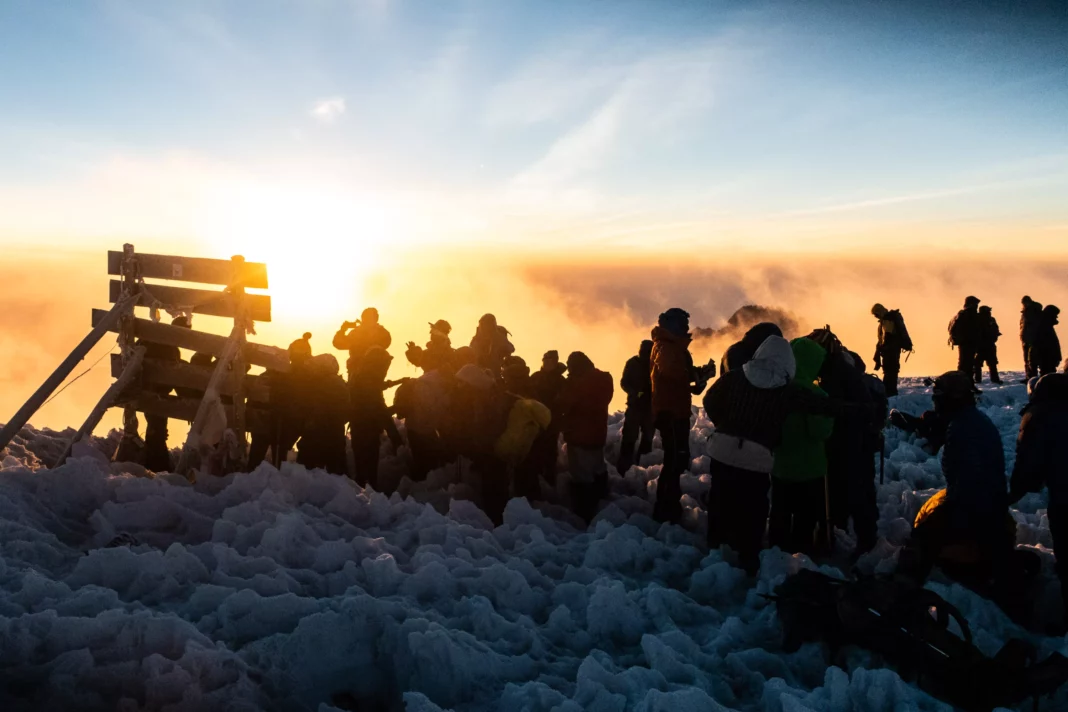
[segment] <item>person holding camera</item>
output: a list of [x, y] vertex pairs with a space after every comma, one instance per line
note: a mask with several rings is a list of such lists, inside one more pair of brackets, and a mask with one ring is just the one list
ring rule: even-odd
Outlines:
[[362, 361], [369, 349], [376, 346], [386, 350], [391, 344], [391, 335], [384, 327], [379, 324], [379, 315], [377, 309], [371, 307], [364, 310], [359, 320], [353, 322], [345, 321], [333, 338], [333, 348], [340, 350], [347, 350], [350, 354], [347, 364], [350, 382], [353, 374], [358, 371]]

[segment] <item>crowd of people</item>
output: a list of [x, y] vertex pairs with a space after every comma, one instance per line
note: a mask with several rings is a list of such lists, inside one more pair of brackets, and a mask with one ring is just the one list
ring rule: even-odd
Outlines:
[[[883, 371], [881, 379], [827, 327], [788, 341], [773, 322], [755, 324], [717, 363], [694, 365], [688, 312], [669, 308], [624, 366], [619, 384], [627, 399], [616, 471], [623, 475], [652, 450], [658, 433], [664, 460], [657, 478], [653, 517], [662, 522], [680, 523], [683, 513], [680, 478], [691, 466], [692, 399], [699, 394], [714, 431], [709, 439], [708, 546], [728, 545], [745, 571], [754, 574], [765, 545], [815, 556], [831, 552], [834, 529], [854, 530], [857, 557], [877, 545], [876, 463], [887, 424], [920, 434], [934, 453], [940, 448], [947, 488], [923, 507], [901, 568], [922, 580], [936, 564], [991, 582], [1003, 593], [1019, 575], [1007, 507], [1026, 493], [1049, 485], [1051, 527], [1055, 540], [1068, 541], [1068, 453], [1063, 435], [1068, 424], [1068, 375], [1055, 373], [1061, 357], [1056, 331], [1058, 310], [1024, 297], [1020, 328], [1027, 373], [1034, 394], [1024, 416], [1009, 490], [999, 432], [975, 404], [984, 364], [993, 383], [1000, 383], [996, 345], [1000, 332], [991, 310], [970, 296], [949, 326], [950, 343], [959, 351], [958, 368], [932, 381], [934, 409], [918, 417], [890, 410], [888, 398], [895, 395], [902, 361], [914, 348], [901, 311], [876, 304], [871, 311], [878, 322], [874, 369]], [[294, 450], [303, 465], [352, 476], [359, 484], [381, 490], [378, 471], [382, 446], [410, 449], [409, 478], [421, 482], [433, 471], [464, 459], [480, 480], [479, 505], [498, 524], [511, 495], [537, 500], [555, 488], [563, 441], [572, 512], [590, 522], [608, 493], [607, 433], [615, 379], [580, 350], [561, 361], [558, 351], [546, 351], [536, 372], [515, 351], [509, 332], [491, 313], [481, 318], [469, 345], [454, 346], [448, 321], [431, 322], [425, 347], [409, 341], [404, 357], [423, 374], [389, 381], [391, 336], [372, 307], [358, 321], [342, 323], [332, 346], [348, 353], [345, 379], [333, 354], [313, 355], [309, 333], [289, 345], [290, 372], [264, 374], [270, 387], [269, 424], [253, 429], [247, 465], [254, 467], [273, 451]], [[146, 438], [146, 467], [166, 470], [166, 419], [150, 418]], [[177, 350], [149, 345], [154, 359], [178, 360]], [[1058, 567], [1068, 593], [1068, 564]], [[352, 471], [346, 450], [351, 442]], [[385, 394], [395, 388], [391, 405]]]

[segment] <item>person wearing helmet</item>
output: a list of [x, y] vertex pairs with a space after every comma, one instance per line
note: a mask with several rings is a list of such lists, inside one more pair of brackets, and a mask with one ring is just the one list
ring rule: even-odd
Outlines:
[[389, 348], [391, 344], [391, 335], [379, 322], [379, 314], [376, 308], [371, 307], [364, 310], [360, 320], [352, 322], [347, 321], [343, 323], [334, 337], [332, 343], [335, 349], [349, 352], [349, 358], [347, 362], [347, 368], [350, 378], [359, 370], [363, 358], [370, 348], [379, 347], [384, 350]]
[[890, 310], [881, 304], [875, 304], [870, 312], [878, 321], [877, 345], [874, 357], [874, 370], [883, 370], [883, 382], [887, 397], [896, 396], [901, 362], [901, 353], [913, 351], [913, 344], [899, 309]]
[[999, 432], [990, 419], [977, 408], [977, 391], [970, 372], [950, 371], [934, 380], [932, 397], [935, 412], [947, 423], [942, 459], [942, 472], [948, 486], [921, 510], [900, 564], [901, 572], [923, 582], [936, 564], [971, 580], [986, 580], [999, 576], [1012, 551], [1015, 535], [1007, 536], [1008, 496], [1005, 479], [1005, 460]]
[[949, 344], [958, 349], [958, 361], [957, 370], [970, 375], [974, 373], [978, 350], [979, 340], [979, 315], [978, 308], [981, 301], [976, 297], [970, 296], [964, 301], [964, 306], [951, 321], [949, 327]]
[[997, 352], [997, 341], [1001, 334], [998, 324], [992, 313], [992, 307], [983, 305], [979, 310], [978, 348], [976, 358], [974, 376], [977, 384], [982, 382], [982, 371], [985, 364], [989, 370], [990, 383], [1000, 384], [1001, 380], [997, 367], [998, 363]]

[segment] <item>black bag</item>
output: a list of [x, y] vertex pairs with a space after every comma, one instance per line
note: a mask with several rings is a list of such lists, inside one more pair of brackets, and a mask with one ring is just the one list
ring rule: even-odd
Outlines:
[[901, 350], [911, 353], [914, 349], [913, 343], [900, 311], [895, 309], [888, 312], [887, 318], [892, 320]]

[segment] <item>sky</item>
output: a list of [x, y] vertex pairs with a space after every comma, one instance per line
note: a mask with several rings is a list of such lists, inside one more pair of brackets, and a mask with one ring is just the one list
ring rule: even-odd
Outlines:
[[[980, 290], [1011, 325], [1022, 289], [1034, 289], [1039, 300], [1068, 302], [1068, 117], [1068, 5], [1062, 2], [729, 2], [308, 0], [122, 1], [62, 3], [4, 0], [0, 12], [0, 240], [17, 272], [0, 285], [0, 298], [37, 316], [8, 314], [0, 358], [17, 364], [0, 406], [17, 405], [78, 339], [89, 308], [106, 302], [103, 252], [131, 241], [143, 252], [224, 257], [237, 253], [269, 264], [276, 322], [260, 329], [261, 338], [283, 345], [309, 327], [319, 349], [327, 348], [335, 325], [374, 302], [394, 329], [395, 343], [426, 340], [426, 323], [445, 316], [472, 329], [479, 313], [496, 309], [534, 363], [554, 336], [572, 348], [593, 337], [614, 370], [669, 299], [691, 308], [699, 325], [716, 327], [745, 301], [773, 301], [822, 326], [832, 312], [860, 339], [871, 340], [870, 301], [897, 299], [939, 341], [905, 368], [933, 370], [953, 362], [940, 336], [966, 290]], [[80, 408], [101, 385], [95, 373], [68, 393]], [[74, 408], [47, 417], [55, 426], [72, 423]], [[197, 326], [225, 333], [226, 325], [207, 319]], [[33, 359], [19, 346], [33, 337]]]

